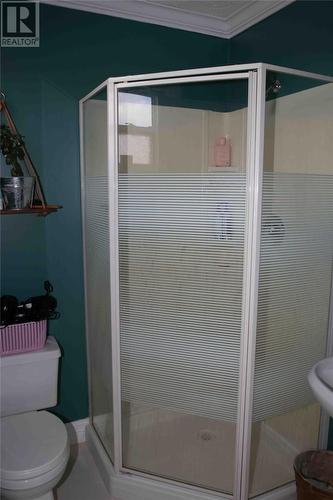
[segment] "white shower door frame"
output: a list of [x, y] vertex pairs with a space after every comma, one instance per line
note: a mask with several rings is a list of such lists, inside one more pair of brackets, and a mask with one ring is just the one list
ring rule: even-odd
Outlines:
[[[250, 345], [255, 345], [256, 305], [256, 296], [258, 269], [257, 249], [260, 245], [260, 209], [255, 209], [260, 206], [262, 159], [260, 155], [260, 143], [259, 138], [263, 136], [263, 121], [257, 119], [258, 115], [264, 116], [265, 94], [263, 68], [259, 66], [254, 68], [234, 67], [232, 72], [226, 68], [214, 68], [206, 70], [194, 70], [190, 76], [185, 72], [175, 72], [159, 75], [145, 75], [132, 81], [128, 79], [108, 80], [108, 115], [109, 137], [108, 135], [110, 198], [110, 235], [111, 293], [113, 297], [111, 315], [113, 360], [114, 460], [114, 469], [120, 473], [130, 473], [156, 480], [155, 476], [132, 470], [123, 467], [122, 452], [120, 354], [119, 284], [118, 227], [118, 136], [117, 95], [120, 89], [146, 86], [182, 84], [197, 82], [248, 80], [248, 110], [246, 167], [247, 177], [247, 189], [243, 281], [243, 295], [238, 402], [238, 412], [236, 438], [236, 455], [234, 486], [234, 495], [220, 494], [219, 498], [247, 498], [246, 488], [249, 464], [248, 450], [251, 433], [251, 397], [245, 400], [245, 395], [252, 391], [253, 377], [249, 377], [249, 364], [254, 357], [250, 349]], [[175, 481], [160, 478], [157, 480], [172, 484], [183, 484]], [[190, 485], [195, 490], [204, 490]], [[260, 87], [257, 82], [263, 82]]]
[[[265, 103], [266, 73], [270, 70], [333, 83], [332, 77], [266, 64], [254, 64], [225, 66], [121, 77], [108, 79], [83, 98], [80, 102], [81, 156], [82, 211], [84, 215], [84, 188], [83, 111], [83, 103], [106, 87], [107, 91], [108, 155], [110, 234], [110, 265], [111, 301], [110, 299], [112, 348], [114, 451], [113, 469], [116, 476], [126, 478], [130, 475], [147, 485], [153, 482], [180, 494], [192, 491], [193, 497], [211, 500], [225, 498], [225, 499], [248, 500], [248, 484], [250, 461], [251, 432], [257, 317], [260, 246], [261, 208], [265, 117]], [[119, 289], [118, 220], [118, 125], [117, 98], [118, 90], [125, 88], [183, 83], [248, 79], [247, 153], [246, 158], [247, 188], [243, 280], [242, 317], [237, 428], [235, 460], [234, 495], [223, 494], [179, 482], [158, 477], [123, 467], [122, 454], [121, 383], [120, 370], [120, 336]], [[294, 488], [292, 484], [276, 489], [268, 495], [270, 499], [285, 499], [293, 497]], [[321, 423], [320, 446], [326, 446], [329, 419], [323, 414]], [[327, 352], [328, 356], [333, 352], [332, 309], [331, 303], [330, 323], [328, 333]], [[85, 221], [83, 217], [84, 263], [86, 263], [85, 250]], [[90, 361], [88, 352], [88, 367], [89, 391], [91, 391], [90, 374]], [[256, 498], [268, 498], [265, 493]], [[85, 290], [86, 310], [87, 315], [87, 294]], [[86, 326], [87, 338], [89, 333]]]

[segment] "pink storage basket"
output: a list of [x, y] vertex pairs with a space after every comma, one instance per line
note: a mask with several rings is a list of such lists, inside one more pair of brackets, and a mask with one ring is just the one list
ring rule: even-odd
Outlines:
[[43, 348], [46, 340], [47, 320], [43, 320], [39, 321], [36, 321], [18, 324], [9, 325], [0, 329], [0, 356], [15, 354], [26, 352], [39, 350]]

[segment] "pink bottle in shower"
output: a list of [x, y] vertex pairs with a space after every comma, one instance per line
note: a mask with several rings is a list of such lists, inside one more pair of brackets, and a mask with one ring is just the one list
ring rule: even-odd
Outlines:
[[231, 165], [231, 148], [230, 139], [226, 137], [221, 137], [215, 142], [214, 147], [214, 165], [218, 167], [230, 167]]

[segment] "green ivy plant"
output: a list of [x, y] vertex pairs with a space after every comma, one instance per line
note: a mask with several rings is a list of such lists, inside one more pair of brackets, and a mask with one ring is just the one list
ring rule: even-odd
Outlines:
[[13, 134], [9, 127], [5, 125], [0, 125], [0, 146], [1, 152], [5, 159], [7, 165], [11, 165], [11, 176], [16, 177], [24, 176], [21, 165], [20, 166], [19, 160], [24, 160], [24, 152], [23, 148], [24, 144], [23, 137], [18, 134]]

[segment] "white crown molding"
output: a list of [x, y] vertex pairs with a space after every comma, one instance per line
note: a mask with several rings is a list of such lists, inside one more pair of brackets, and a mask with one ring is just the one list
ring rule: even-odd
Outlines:
[[295, 0], [255, 0], [238, 10], [226, 19], [190, 11], [173, 7], [166, 7], [150, 0], [41, 0], [41, 2], [55, 6], [64, 7], [133, 20], [175, 28], [209, 35], [229, 39], [293, 2]]
[[290, 4], [294, 2], [294, 0], [268, 0], [264, 1], [254, 1], [238, 12], [228, 20], [229, 26], [229, 38], [231, 38], [242, 32], [278, 11]]

